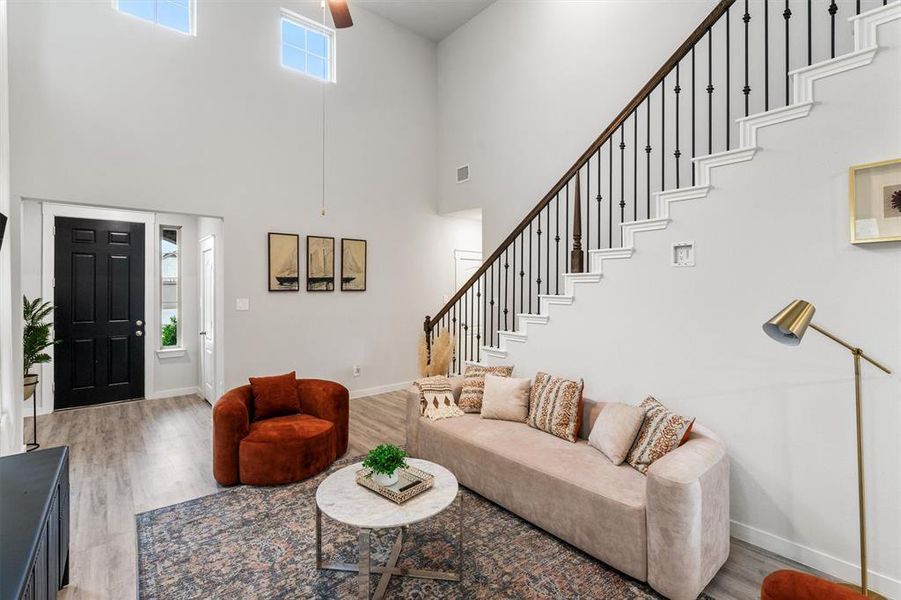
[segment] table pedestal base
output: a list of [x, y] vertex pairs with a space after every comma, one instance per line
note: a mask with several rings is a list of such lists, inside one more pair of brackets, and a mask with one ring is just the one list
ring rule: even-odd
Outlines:
[[317, 505], [316, 512], [316, 569], [332, 570], [358, 573], [360, 597], [366, 600], [370, 600], [370, 574], [382, 574], [371, 600], [381, 600], [384, 596], [392, 576], [396, 576], [451, 581], [461, 581], [463, 564], [463, 497], [461, 493], [459, 500], [458, 572], [450, 572], [416, 569], [396, 566], [402, 549], [404, 538], [408, 528], [403, 526], [393, 545], [386, 566], [371, 565], [370, 554], [370, 529], [361, 529], [358, 537], [359, 563], [323, 562], [321, 552], [321, 512]]

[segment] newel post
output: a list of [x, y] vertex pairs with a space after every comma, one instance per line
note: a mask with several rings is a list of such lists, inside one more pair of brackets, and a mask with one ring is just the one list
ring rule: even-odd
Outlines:
[[581, 241], [582, 236], [581, 207], [580, 174], [577, 170], [575, 177], [574, 205], [573, 222], [573, 247], [571, 252], [570, 269], [570, 273], [580, 273], [584, 272], [584, 254]]
[[431, 358], [431, 318], [427, 315], [424, 320], [424, 327], [423, 325], [425, 336], [426, 352], [427, 358], [430, 364]]

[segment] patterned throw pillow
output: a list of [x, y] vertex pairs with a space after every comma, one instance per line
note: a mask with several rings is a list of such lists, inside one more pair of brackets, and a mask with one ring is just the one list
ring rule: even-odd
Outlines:
[[450, 380], [444, 376], [434, 376], [414, 381], [414, 385], [420, 390], [420, 414], [431, 420], [463, 416], [463, 412], [455, 402]]
[[531, 426], [571, 442], [576, 442], [581, 422], [583, 381], [571, 381], [539, 372], [536, 376], [531, 390], [529, 412], [527, 423]]
[[465, 370], [464, 375], [464, 380], [460, 398], [458, 404], [463, 411], [469, 413], [479, 413], [481, 410], [484, 385], [485, 375], [489, 373], [501, 377], [511, 377], [513, 370], [513, 366], [499, 366], [487, 367], [476, 365], [468, 365]]
[[653, 397], [647, 397], [639, 406], [645, 410], [645, 419], [626, 461], [631, 466], [645, 474], [651, 464], [676, 448], [687, 439], [694, 422], [694, 418], [681, 416], [671, 412], [662, 404]]

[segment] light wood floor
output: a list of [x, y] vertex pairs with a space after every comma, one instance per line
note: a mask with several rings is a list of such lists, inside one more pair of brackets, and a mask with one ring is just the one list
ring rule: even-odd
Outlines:
[[[71, 451], [71, 585], [59, 595], [63, 599], [122, 600], [136, 597], [136, 560], [135, 514], [219, 491], [211, 473], [211, 410], [209, 404], [195, 396], [156, 400], [145, 400], [58, 412], [38, 417], [38, 441], [45, 447], [68, 445]], [[349, 455], [360, 455], [379, 443], [404, 444], [404, 396], [396, 392], [351, 401]], [[730, 558], [706, 591], [717, 600], [747, 600], [759, 598], [759, 585], [765, 575], [780, 568], [803, 568], [740, 541], [733, 540]], [[31, 419], [26, 422], [26, 439], [31, 440]]]

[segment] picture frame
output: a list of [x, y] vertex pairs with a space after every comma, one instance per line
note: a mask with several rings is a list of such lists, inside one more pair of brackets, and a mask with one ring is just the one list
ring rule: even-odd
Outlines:
[[362, 239], [348, 238], [341, 238], [341, 291], [356, 292], [366, 291], [367, 279], [367, 241]]
[[322, 236], [307, 236], [307, 292], [335, 291], [335, 238]]
[[268, 291], [273, 292], [296, 292], [300, 291], [299, 276], [299, 234], [268, 232]]
[[849, 170], [849, 215], [851, 240], [851, 244], [862, 244], [901, 241], [901, 158], [852, 166]]

